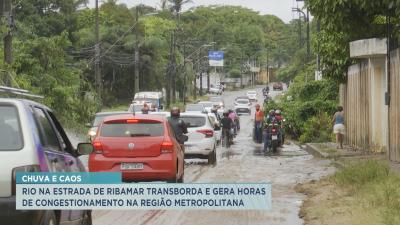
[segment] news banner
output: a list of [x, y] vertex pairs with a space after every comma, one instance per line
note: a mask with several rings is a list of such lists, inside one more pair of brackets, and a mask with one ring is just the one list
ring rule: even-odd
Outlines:
[[108, 172], [102, 173], [35, 173], [17, 172], [16, 177], [16, 208], [20, 210], [57, 209], [55, 210], [67, 209], [83, 210], [81, 209], [104, 210], [158, 209], [184, 210], [191, 209], [218, 210], [271, 210], [271, 185], [268, 183], [186, 183], [182, 184], [162, 183], [123, 183], [121, 173], [112, 173]]

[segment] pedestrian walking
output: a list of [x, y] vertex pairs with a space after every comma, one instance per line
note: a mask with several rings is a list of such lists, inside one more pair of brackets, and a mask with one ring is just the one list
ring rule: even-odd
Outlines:
[[344, 115], [343, 108], [344, 107], [340, 106], [337, 108], [337, 112], [334, 114], [332, 122], [334, 123], [333, 131], [336, 136], [337, 149], [338, 148], [344, 149], [343, 148], [343, 143], [345, 132], [345, 126], [344, 124], [345, 120]]

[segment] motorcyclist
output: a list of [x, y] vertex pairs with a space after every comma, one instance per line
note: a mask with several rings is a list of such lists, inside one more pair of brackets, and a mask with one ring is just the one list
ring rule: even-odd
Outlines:
[[170, 116], [169, 122], [174, 132], [178, 142], [183, 146], [184, 142], [187, 141], [188, 137], [184, 134], [187, 134], [188, 133], [187, 126], [184, 122], [184, 121], [180, 119], [180, 109], [176, 107], [173, 107], [170, 112], [171, 114], [171, 118]]
[[265, 119], [263, 134], [264, 138], [264, 151], [267, 152], [269, 145], [269, 138], [270, 134], [269, 125], [276, 121], [275, 114], [275, 110], [270, 110], [268, 114]]
[[228, 112], [229, 113], [228, 116], [232, 121], [233, 122], [233, 126], [232, 127], [234, 132], [233, 133], [235, 136], [237, 133], [237, 128], [238, 128], [237, 126], [236, 115], [232, 109], [229, 109]]
[[147, 113], [151, 110], [150, 109], [147, 103], [144, 103], [144, 104], [141, 110], [143, 114], [149, 114]]
[[227, 134], [228, 136], [228, 140], [232, 139], [231, 138], [231, 130], [234, 126], [233, 120], [228, 116], [230, 115], [229, 111], [224, 111], [223, 114], [223, 119], [222, 117], [220, 124], [221, 122], [222, 132], [223, 138], [225, 138]]

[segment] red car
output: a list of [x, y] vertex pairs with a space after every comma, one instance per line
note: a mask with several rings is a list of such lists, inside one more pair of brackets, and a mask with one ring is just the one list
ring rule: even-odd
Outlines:
[[99, 127], [99, 131], [92, 143], [95, 151], [89, 155], [89, 168], [90, 172], [122, 172], [122, 177], [124, 181], [162, 181], [182, 183], [184, 178], [184, 153], [180, 145], [175, 138], [173, 131], [165, 117], [153, 115], [118, 115], [105, 118]]
[[282, 92], [283, 88], [283, 84], [281, 82], [277, 82], [273, 84], [273, 90], [281, 90]]

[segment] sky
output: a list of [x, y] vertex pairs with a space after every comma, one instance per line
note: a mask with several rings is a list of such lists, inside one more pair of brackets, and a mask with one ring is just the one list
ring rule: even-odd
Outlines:
[[[192, 0], [192, 3], [187, 4], [184, 9], [202, 5], [235, 5], [250, 8], [263, 14], [271, 14], [277, 16], [282, 19], [286, 23], [293, 19], [297, 17], [297, 14], [292, 12], [292, 7], [297, 6], [296, 0]], [[159, 6], [160, 0], [118, 0], [118, 3], [122, 3], [126, 4], [130, 7], [139, 4], [143, 4], [158, 8]], [[94, 7], [95, 0], [89, 0], [89, 7]], [[104, 0], [99, 0], [100, 4]], [[299, 3], [299, 6], [302, 6], [302, 3]]]

